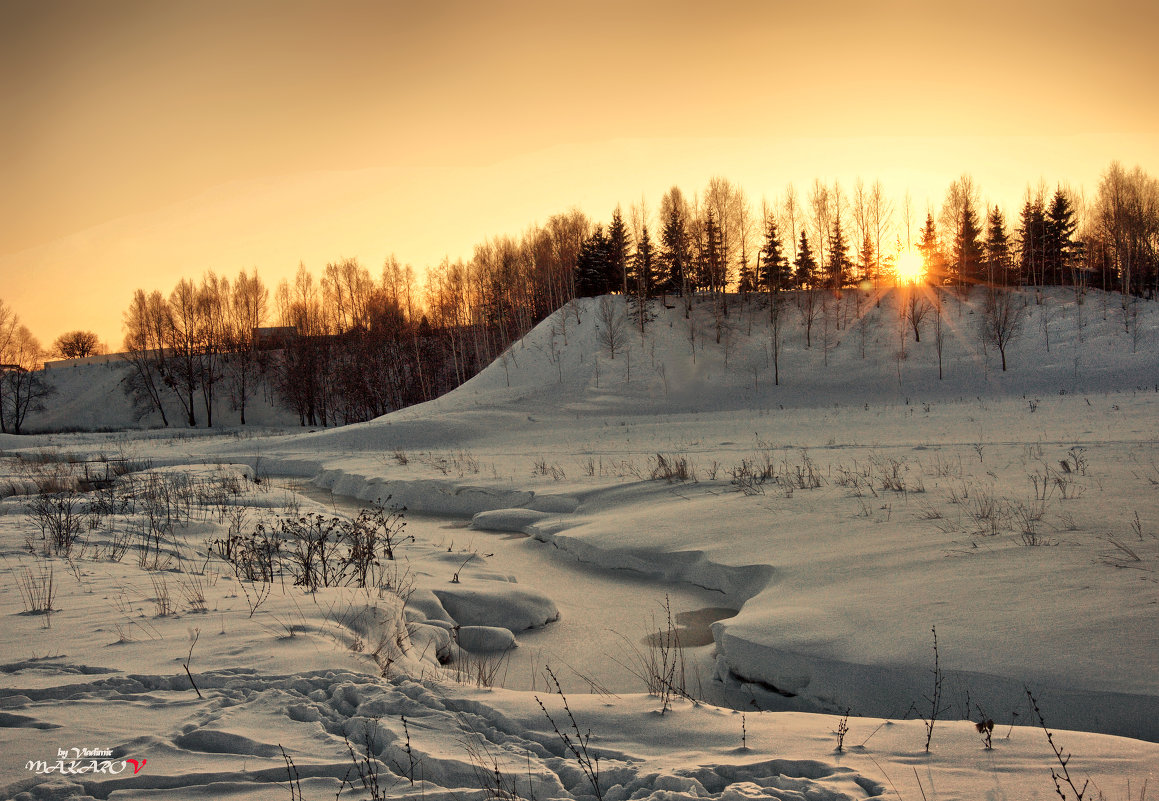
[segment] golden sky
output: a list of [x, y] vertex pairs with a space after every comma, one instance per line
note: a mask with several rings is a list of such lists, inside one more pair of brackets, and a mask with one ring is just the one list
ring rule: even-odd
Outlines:
[[316, 272], [331, 260], [355, 256], [375, 274], [388, 253], [419, 267], [470, 255], [473, 244], [492, 234], [515, 233], [575, 205], [599, 220], [643, 197], [653, 207], [672, 183], [695, 193], [715, 174], [741, 184], [754, 202], [781, 194], [791, 180], [803, 194], [816, 178], [845, 184], [879, 178], [898, 201], [910, 190], [917, 215], [940, 202], [949, 181], [969, 171], [987, 198], [1015, 217], [1027, 184], [1067, 182], [1093, 195], [1100, 174], [1113, 159], [1159, 173], [1158, 3], [1050, 3], [770, 2], [297, 2], [293, 0], [0, 0], [0, 295], [47, 345], [63, 331], [87, 327], [118, 348], [121, 316], [135, 288], [170, 290], [180, 277], [257, 268], [271, 287], [303, 262]]

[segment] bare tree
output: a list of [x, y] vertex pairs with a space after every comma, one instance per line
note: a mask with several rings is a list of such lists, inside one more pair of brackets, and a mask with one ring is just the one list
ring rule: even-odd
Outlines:
[[1121, 305], [1126, 312], [1128, 294], [1153, 296], [1159, 289], [1159, 180], [1148, 176], [1138, 165], [1130, 172], [1114, 161], [1110, 166], [1100, 182], [1092, 210], [1093, 231], [1091, 255], [1099, 257], [1093, 266], [1104, 275], [1104, 284], [1118, 287], [1123, 294]]
[[829, 363], [829, 354], [838, 346], [838, 324], [840, 309], [842, 303], [841, 296], [826, 292], [822, 294], [821, 303], [822, 337], [823, 365], [827, 367]]
[[[871, 278], [875, 292], [880, 290], [880, 283], [881, 275], [886, 266], [883, 257], [883, 241], [888, 238], [892, 225], [894, 210], [893, 202], [887, 198], [880, 180], [875, 180], [869, 195], [869, 223], [875, 245], [875, 250], [877, 263], [875, 273]], [[907, 234], [906, 250], [910, 248], [909, 236], [908, 207], [908, 192], [907, 194], [906, 216]]]
[[198, 316], [197, 341], [199, 381], [208, 426], [212, 427], [217, 386], [223, 376], [222, 367], [224, 352], [228, 339], [228, 309], [230, 301], [230, 291], [228, 279], [216, 276], [211, 270], [204, 275], [198, 290], [196, 311]]
[[815, 257], [817, 262], [816, 268], [817, 274], [822, 276], [826, 275], [826, 249], [823, 243], [828, 239], [831, 223], [831, 202], [828, 188], [819, 179], [815, 179], [813, 187], [809, 197], [809, 205], [812, 217], [811, 222], [813, 229], [813, 241], [816, 245]]
[[943, 358], [944, 336], [944, 313], [942, 291], [941, 287], [933, 286], [932, 291], [932, 304], [934, 316], [934, 339], [938, 362], [939, 380], [943, 380]]
[[792, 248], [791, 255], [787, 254], [790, 263], [795, 262], [797, 255], [797, 237], [801, 214], [800, 203], [794, 186], [790, 183], [785, 189], [785, 198], [782, 204], [782, 222], [781, 227], [788, 235], [787, 240]]
[[754, 257], [754, 244], [753, 240], [759, 226], [754, 216], [749, 202], [743, 191], [738, 188], [736, 215], [737, 219], [736, 223], [737, 245], [736, 261], [738, 268], [738, 278], [742, 291], [754, 291], [757, 283], [755, 266], [750, 269], [750, 262]]
[[53, 342], [52, 353], [66, 359], [82, 358], [101, 354], [105, 349], [97, 335], [91, 331], [76, 330], [61, 335]]
[[925, 286], [921, 284], [910, 284], [906, 286], [907, 294], [905, 301], [905, 312], [914, 334], [916, 344], [920, 342], [920, 326], [932, 308], [924, 293]]
[[269, 293], [255, 270], [251, 276], [242, 270], [233, 284], [227, 309], [227, 348], [230, 352], [225, 364], [227, 385], [233, 407], [240, 414], [239, 423], [245, 426], [247, 405], [258, 385], [260, 368], [257, 334], [267, 315]]
[[[0, 298], [0, 354], [7, 354], [13, 342], [20, 324], [18, 316], [12, 308], [6, 305], [4, 301]], [[8, 363], [6, 359], [0, 356], [0, 363]]]
[[[855, 237], [854, 242], [855, 247], [861, 247], [866, 243], [873, 241], [871, 234], [873, 228], [872, 219], [871, 196], [865, 187], [863, 180], [859, 176], [855, 181], [851, 208], [853, 215]], [[870, 281], [873, 277], [871, 267], [867, 259], [862, 259], [862, 268], [867, 272], [859, 278]]]
[[774, 385], [779, 385], [779, 368], [780, 356], [783, 349], [783, 331], [785, 315], [785, 293], [780, 291], [779, 287], [775, 286], [771, 290], [769, 296], [769, 324], [772, 356], [774, 371]]
[[609, 296], [601, 296], [597, 311], [597, 328], [600, 345], [608, 351], [610, 357], [613, 361], [616, 355], [624, 346], [627, 335], [627, 325], [625, 313], [616, 300]]
[[1021, 297], [1012, 290], [998, 287], [987, 287], [985, 295], [983, 309], [979, 321], [979, 334], [983, 343], [995, 346], [1000, 353], [1003, 372], [1007, 369], [1006, 351], [1008, 346], [1020, 336], [1026, 312], [1026, 305]]
[[38, 341], [20, 321], [17, 314], [0, 300], [0, 432], [21, 433], [27, 413], [44, 409], [43, 401], [56, 390], [46, 383], [40, 373], [44, 353]]
[[169, 320], [167, 304], [158, 290], [148, 294], [143, 290], [137, 289], [123, 319], [125, 333], [122, 358], [134, 368], [124, 385], [124, 390], [133, 400], [135, 409], [140, 417], [152, 410], [157, 411], [164, 425], [169, 425], [163, 398], [166, 379], [165, 350]]
[[811, 349], [811, 335], [813, 326], [818, 316], [822, 312], [823, 303], [821, 297], [822, 291], [815, 283], [804, 287], [795, 293], [796, 306], [802, 323], [806, 330], [806, 347]]
[[15, 367], [0, 371], [0, 430], [9, 430], [17, 434], [22, 433], [22, 427], [28, 413], [32, 411], [41, 411], [45, 408], [44, 400], [56, 392], [55, 388], [44, 382], [41, 369], [44, 353], [38, 341], [25, 326], [21, 325], [17, 329], [6, 358], [6, 363]]
[[197, 425], [194, 395], [199, 388], [200, 370], [199, 352], [200, 321], [198, 289], [190, 279], [181, 279], [170, 295], [167, 309], [169, 320], [167, 328], [168, 340], [165, 344], [167, 369], [166, 383], [172, 390], [182, 408], [188, 425], [193, 428]]

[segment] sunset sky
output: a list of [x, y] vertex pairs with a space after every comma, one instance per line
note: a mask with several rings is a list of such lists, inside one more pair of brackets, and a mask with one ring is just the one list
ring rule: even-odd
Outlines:
[[643, 197], [653, 209], [669, 185], [696, 193], [716, 174], [742, 185], [754, 203], [781, 195], [790, 181], [804, 194], [815, 177], [844, 184], [879, 179], [898, 201], [909, 189], [917, 215], [940, 203], [949, 181], [969, 171], [987, 198], [1015, 218], [1028, 182], [1068, 183], [1093, 195], [1101, 173], [1113, 159], [1159, 173], [1158, 4], [1152, 2], [943, 4], [839, 2], [629, 3], [389, 2], [0, 0], [0, 295], [47, 346], [64, 330], [94, 329], [115, 351], [121, 344], [121, 316], [135, 288], [170, 290], [180, 277], [257, 268], [270, 288], [302, 263], [318, 273], [326, 262], [354, 256], [375, 275], [388, 253], [417, 267], [470, 256], [473, 245], [489, 236], [512, 233], [575, 206], [599, 220]]

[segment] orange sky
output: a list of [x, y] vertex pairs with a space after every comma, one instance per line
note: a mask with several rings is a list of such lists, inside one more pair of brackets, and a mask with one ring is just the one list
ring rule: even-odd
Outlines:
[[270, 286], [303, 263], [318, 272], [326, 261], [355, 256], [374, 273], [389, 252], [418, 267], [464, 256], [484, 237], [519, 231], [573, 205], [604, 221], [617, 202], [657, 201], [670, 184], [698, 192], [713, 174], [742, 184], [754, 202], [780, 194], [790, 180], [804, 193], [813, 180], [881, 179], [896, 199], [911, 190], [917, 214], [940, 200], [949, 181], [969, 171], [987, 198], [1015, 214], [1027, 182], [1068, 182], [1091, 193], [1111, 159], [1159, 173], [1159, 57], [1150, 39], [1159, 26], [1156, 3], [985, 3], [969, 6], [848, 0], [796, 5], [775, 2], [695, 3], [327, 2], [208, 2], [0, 0], [0, 295], [47, 345], [64, 330], [90, 328], [118, 347], [121, 315], [135, 287], [169, 291], [180, 277], [257, 267]]

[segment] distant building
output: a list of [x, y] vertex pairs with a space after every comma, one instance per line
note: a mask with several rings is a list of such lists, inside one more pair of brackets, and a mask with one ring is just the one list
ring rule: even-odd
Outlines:
[[257, 349], [274, 349], [285, 346], [288, 342], [299, 337], [296, 327], [292, 326], [273, 326], [271, 327], [258, 327], [253, 329], [252, 334], [253, 343]]

